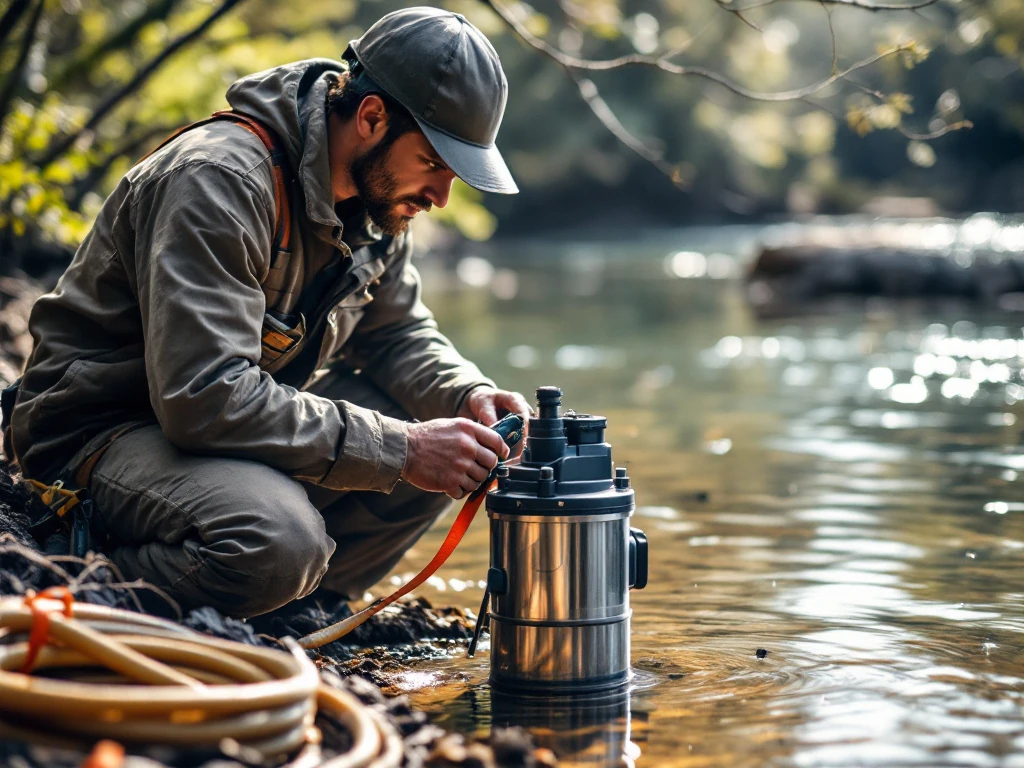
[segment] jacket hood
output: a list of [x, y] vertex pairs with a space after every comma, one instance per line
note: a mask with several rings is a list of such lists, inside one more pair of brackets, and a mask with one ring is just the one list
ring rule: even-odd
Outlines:
[[330, 179], [326, 101], [327, 91], [339, 73], [344, 71], [344, 63], [328, 59], [309, 59], [273, 68], [244, 77], [230, 86], [225, 96], [232, 108], [251, 116], [276, 133], [286, 149], [292, 171], [300, 180], [306, 200], [306, 213], [311, 220], [334, 229], [340, 222], [335, 212]]

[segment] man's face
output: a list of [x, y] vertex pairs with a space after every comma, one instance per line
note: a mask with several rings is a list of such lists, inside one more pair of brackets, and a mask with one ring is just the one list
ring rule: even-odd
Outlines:
[[418, 129], [403, 134], [392, 142], [381, 140], [352, 163], [352, 177], [369, 217], [385, 234], [398, 235], [406, 230], [411, 219], [420, 211], [429, 211], [433, 205], [443, 208], [447, 203], [455, 175], [445, 164]]

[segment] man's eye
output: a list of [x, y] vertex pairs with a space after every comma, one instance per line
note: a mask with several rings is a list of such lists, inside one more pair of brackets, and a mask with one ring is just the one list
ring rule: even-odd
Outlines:
[[437, 163], [430, 160], [425, 160], [426, 164], [428, 168], [431, 172], [435, 172], [440, 170], [441, 166]]

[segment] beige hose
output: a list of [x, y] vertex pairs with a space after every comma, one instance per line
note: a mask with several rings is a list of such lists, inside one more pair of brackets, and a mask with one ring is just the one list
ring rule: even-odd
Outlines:
[[[35, 606], [49, 615], [49, 640], [36, 657], [32, 671], [70, 669], [73, 677], [40, 677], [20, 672], [30, 652], [24, 637], [36, 620], [23, 598], [0, 598], [0, 737], [87, 749], [97, 739], [107, 738], [130, 744], [159, 744], [220, 749], [267, 760], [304, 748], [291, 766], [295, 768], [388, 768], [400, 765], [403, 753], [401, 739], [386, 721], [346, 692], [323, 685], [316, 668], [293, 641], [286, 639], [288, 653], [208, 637], [165, 620], [121, 610], [75, 602], [69, 619], [62, 614], [64, 603], [41, 596]], [[351, 750], [323, 762], [313, 722], [318, 708], [334, 714], [353, 734]]]

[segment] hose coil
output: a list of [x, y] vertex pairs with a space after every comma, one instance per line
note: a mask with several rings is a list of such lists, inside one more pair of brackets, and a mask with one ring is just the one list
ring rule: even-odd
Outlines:
[[[401, 738], [382, 717], [349, 694], [323, 683], [315, 666], [291, 638], [286, 639], [288, 653], [205, 636], [170, 621], [109, 607], [63, 601], [50, 589], [35, 597], [0, 598], [0, 737], [82, 749], [103, 738], [130, 744], [151, 744], [214, 749], [255, 761], [278, 759], [301, 749], [289, 768], [396, 768], [404, 754]], [[353, 742], [348, 751], [324, 760], [314, 722], [318, 709], [336, 715], [352, 734]], [[27, 673], [26, 666], [47, 671], [47, 678]]]

